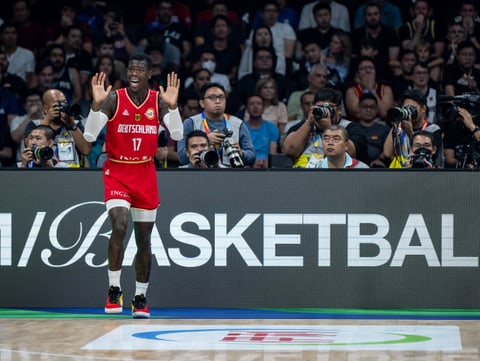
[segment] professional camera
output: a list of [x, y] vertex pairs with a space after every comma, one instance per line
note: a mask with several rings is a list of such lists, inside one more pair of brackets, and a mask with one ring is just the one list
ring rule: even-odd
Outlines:
[[38, 146], [32, 145], [31, 150], [35, 159], [40, 160], [46, 161], [51, 159], [53, 157], [54, 153], [53, 149], [51, 147], [47, 146]]
[[403, 107], [396, 107], [390, 108], [387, 112], [387, 118], [393, 123], [397, 123], [410, 118], [413, 120], [417, 118], [418, 114], [417, 110], [414, 106], [410, 105], [407, 105]]
[[470, 168], [479, 169], [480, 167], [480, 142], [476, 141], [472, 141], [466, 145], [457, 145], [455, 148], [455, 158], [460, 162], [457, 164], [457, 168], [467, 168], [472, 169]]
[[331, 105], [327, 103], [321, 105], [317, 105], [313, 108], [312, 113], [314, 117], [315, 120], [326, 118], [330, 115], [330, 119], [334, 116], [335, 112], [335, 108]]
[[233, 133], [233, 131], [232, 130], [228, 128], [224, 128], [224, 130], [222, 131], [225, 135], [226, 139], [228, 137], [232, 137]]
[[437, 107], [436, 111], [437, 117], [437, 122], [451, 122], [455, 121], [458, 117], [458, 107], [464, 108], [471, 114], [474, 121], [480, 114], [480, 95], [473, 93], [465, 93], [461, 95], [452, 96], [440, 95], [437, 98]]
[[224, 150], [228, 157], [232, 168], [243, 168], [244, 164], [242, 159], [239, 153], [233, 146], [231, 142], [227, 139], [225, 139], [223, 143]]
[[426, 164], [425, 161], [430, 162], [432, 161], [432, 151], [428, 149], [422, 147], [414, 151], [414, 155], [412, 161], [412, 168], [426, 168]]
[[79, 104], [70, 104], [62, 102], [61, 101], [58, 105], [60, 109], [60, 111], [65, 113], [67, 116], [72, 117], [77, 117], [81, 112], [81, 108]]
[[217, 151], [213, 150], [203, 150], [198, 154], [201, 162], [202, 162], [208, 167], [212, 167], [218, 164], [219, 158]]

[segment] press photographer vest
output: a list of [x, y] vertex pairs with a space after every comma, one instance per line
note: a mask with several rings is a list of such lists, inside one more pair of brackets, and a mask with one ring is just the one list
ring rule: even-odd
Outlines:
[[[215, 130], [223, 131], [227, 127], [233, 131], [233, 134], [230, 138], [231, 141], [235, 143], [240, 143], [240, 128], [243, 122], [241, 119], [231, 115], [225, 114], [223, 120], [217, 121], [210, 121], [204, 117], [203, 113], [191, 117], [193, 125], [194, 130], [201, 130], [207, 133], [211, 132]], [[220, 153], [222, 158], [222, 164], [226, 166], [230, 167], [230, 162], [226, 153], [222, 151], [218, 153]], [[205, 125], [205, 120], [206, 120], [208, 128]]]

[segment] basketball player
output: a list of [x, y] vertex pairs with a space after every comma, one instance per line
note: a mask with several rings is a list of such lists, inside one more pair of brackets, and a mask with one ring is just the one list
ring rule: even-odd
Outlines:
[[151, 233], [154, 225], [159, 199], [156, 174], [153, 158], [157, 150], [159, 127], [162, 119], [174, 140], [180, 140], [183, 136], [183, 126], [177, 104], [180, 82], [176, 73], [167, 74], [167, 86], [165, 90], [161, 85], [159, 91], [149, 89], [148, 80], [152, 74], [152, 61], [147, 54], [133, 54], [129, 60], [127, 69], [128, 87], [111, 92], [111, 85], [105, 89], [106, 74], [98, 73], [93, 76], [91, 82], [93, 99], [90, 111], [86, 121], [84, 136], [87, 141], [93, 142], [106, 123], [106, 149], [108, 158], [103, 166], [104, 198], [113, 230], [108, 245], [108, 274], [109, 286], [105, 309], [106, 313], [122, 313], [123, 296], [120, 282], [121, 270], [124, 254], [124, 241], [128, 224], [129, 209], [132, 217], [137, 248], [135, 259], [136, 289], [132, 304], [132, 317], [137, 318], [150, 318], [150, 313], [146, 299], [151, 267]]

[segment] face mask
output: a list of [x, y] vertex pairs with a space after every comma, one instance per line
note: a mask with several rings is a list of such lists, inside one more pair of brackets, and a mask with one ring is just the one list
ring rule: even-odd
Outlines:
[[211, 60], [208, 60], [202, 63], [202, 67], [206, 69], [212, 73], [214, 72], [216, 65], [216, 63], [215, 62]]

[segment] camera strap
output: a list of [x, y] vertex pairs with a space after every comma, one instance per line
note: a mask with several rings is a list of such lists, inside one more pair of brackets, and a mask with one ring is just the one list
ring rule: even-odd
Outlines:
[[[207, 119], [205, 116], [204, 112], [202, 112], [202, 118], [204, 130], [206, 134], [210, 133], [210, 128], [209, 128]], [[224, 113], [224, 117], [223, 119], [225, 126], [226, 129], [230, 129], [230, 125], [228, 121], [229, 117], [229, 114]]]

